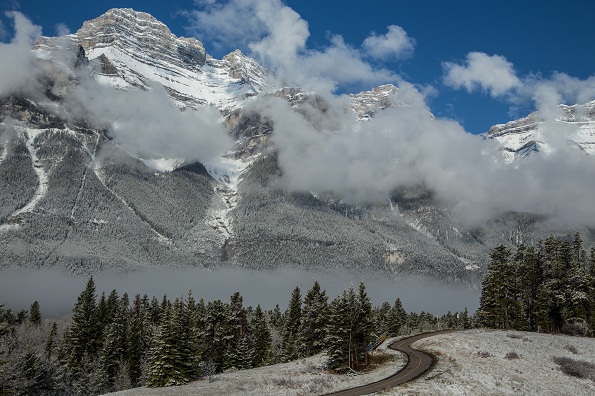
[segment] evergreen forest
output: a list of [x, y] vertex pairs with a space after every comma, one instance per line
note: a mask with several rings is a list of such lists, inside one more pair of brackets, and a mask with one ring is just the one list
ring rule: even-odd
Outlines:
[[592, 336], [595, 325], [595, 249], [591, 249], [589, 256], [584, 249], [580, 234], [575, 233], [573, 238], [558, 238], [550, 236], [533, 246], [519, 245], [514, 252], [503, 244], [493, 249], [488, 266], [488, 272], [483, 281], [478, 317], [482, 325], [493, 328], [522, 330], [549, 333], [562, 333], [581, 336]]
[[42, 304], [36, 301], [26, 310], [15, 312], [0, 306], [0, 394], [21, 395], [94, 395], [141, 386], [156, 387], [180, 385], [196, 380], [210, 381], [219, 373], [231, 370], [241, 370], [284, 362], [325, 352], [328, 370], [339, 374], [370, 369], [370, 352], [378, 338], [446, 328], [472, 328], [477, 321], [465, 311], [446, 314], [440, 317], [424, 312], [406, 312], [398, 298], [392, 304], [387, 302], [375, 307], [368, 296], [363, 281], [357, 288], [351, 287], [331, 300], [317, 282], [304, 295], [298, 286], [292, 291], [286, 310], [282, 311], [278, 304], [271, 310], [244, 305], [242, 296], [236, 291], [228, 301], [196, 299], [191, 292], [173, 299], [137, 295], [131, 300], [127, 294], [119, 295], [116, 291], [98, 296], [92, 276], [75, 303], [71, 317], [55, 321], [42, 316]]

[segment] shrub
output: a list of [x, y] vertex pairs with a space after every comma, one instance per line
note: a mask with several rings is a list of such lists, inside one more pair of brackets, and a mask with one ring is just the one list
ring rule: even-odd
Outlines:
[[510, 360], [514, 359], [518, 359], [521, 357], [514, 351], [510, 352], [508, 352], [505, 356], [505, 358]]
[[576, 347], [572, 345], [568, 344], [567, 343], [564, 347], [564, 349], [565, 349], [576, 355], [576, 354], [580, 354], [579, 353]]
[[567, 375], [583, 379], [589, 379], [595, 383], [595, 364], [585, 361], [576, 360], [571, 358], [565, 357], [555, 357], [554, 362], [559, 365], [562, 372]]
[[586, 322], [582, 319], [578, 319], [574, 320], [570, 320], [565, 323], [562, 328], [562, 333], [564, 333], [573, 336], [587, 337], [591, 335], [592, 331]]

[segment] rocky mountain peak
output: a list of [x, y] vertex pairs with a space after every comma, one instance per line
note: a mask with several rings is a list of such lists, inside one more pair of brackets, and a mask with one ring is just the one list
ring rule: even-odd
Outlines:
[[[513, 162], [517, 159], [521, 159], [534, 152], [548, 151], [550, 144], [541, 132], [544, 119], [534, 112], [525, 117], [502, 124], [494, 125], [483, 135], [487, 138], [494, 139], [499, 143], [499, 148], [507, 162]], [[587, 154], [595, 155], [595, 101], [580, 105], [559, 105], [560, 115], [554, 122], [564, 125], [574, 125], [572, 134], [566, 137], [569, 142], [573, 142]]]
[[178, 63], [182, 62], [188, 65], [203, 65], [206, 58], [205, 48], [201, 42], [193, 38], [176, 37], [167, 26], [146, 12], [140, 12], [127, 8], [122, 9], [114, 8], [97, 18], [84, 22], [82, 27], [77, 31], [76, 35], [80, 43], [86, 51], [113, 46], [118, 46], [119, 48], [138, 52], [147, 51], [158, 59], [172, 61]]
[[371, 118], [377, 111], [388, 107], [392, 104], [390, 98], [393, 95], [397, 93], [398, 88], [391, 84], [385, 84], [368, 91], [364, 91], [357, 94], [351, 95], [353, 103], [353, 109], [360, 119], [365, 120]]

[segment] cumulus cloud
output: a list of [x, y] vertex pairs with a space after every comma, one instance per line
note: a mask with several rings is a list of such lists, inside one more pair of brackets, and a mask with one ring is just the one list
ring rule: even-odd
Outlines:
[[80, 86], [69, 95], [67, 105], [74, 117], [84, 117], [96, 125], [107, 128], [115, 141], [129, 151], [142, 156], [162, 156], [168, 158], [183, 158], [187, 161], [207, 161], [222, 155], [232, 146], [220, 121], [220, 115], [217, 110], [207, 107], [194, 110], [189, 109], [183, 112], [176, 107], [162, 86], [157, 85], [148, 91], [122, 91], [109, 86], [99, 84], [90, 78], [82, 78]]
[[35, 25], [20, 12], [12, 11], [4, 14], [13, 20], [14, 24], [14, 34], [10, 43], [0, 43], [0, 96], [6, 95], [18, 89], [25, 89], [37, 83], [36, 76], [39, 71], [36, 66], [33, 55], [31, 51], [31, 46], [35, 38], [41, 34], [41, 28]]
[[387, 34], [381, 35], [373, 33], [363, 41], [363, 47], [370, 56], [377, 59], [404, 58], [410, 57], [412, 55], [415, 45], [415, 40], [409, 37], [404, 29], [399, 26], [393, 25], [389, 25]]
[[[540, 133], [557, 148], [546, 155], [532, 156], [517, 166], [505, 164], [494, 142], [469, 133], [455, 121], [433, 117], [425, 99], [436, 92], [431, 87], [417, 88], [389, 70], [374, 67], [367, 59], [382, 60], [410, 56], [416, 44], [401, 27], [391, 25], [383, 36], [373, 33], [357, 48], [345, 42], [340, 35], [332, 35], [326, 48], [313, 50], [307, 47], [308, 25], [296, 12], [278, 0], [231, 0], [226, 2], [210, 4], [190, 14], [194, 33], [232, 47], [244, 43], [252, 54], [283, 77], [290, 77], [294, 84], [323, 94], [328, 105], [322, 115], [306, 105], [302, 115], [278, 98], [258, 98], [252, 105], [255, 110], [263, 113], [274, 122], [273, 140], [283, 172], [283, 180], [291, 189], [303, 191], [333, 192], [352, 202], [383, 200], [395, 187], [424, 185], [469, 225], [475, 225], [507, 211], [530, 212], [552, 215], [577, 224], [595, 224], [595, 214], [589, 208], [589, 198], [595, 194], [595, 187], [585, 186], [583, 181], [593, 179], [594, 173], [593, 158], [577, 153], [576, 146], [567, 144], [568, 137], [576, 132], [576, 126], [564, 126], [553, 121], [560, 115], [559, 104], [569, 100], [584, 101], [594, 96], [593, 79], [580, 80], [558, 73], [548, 80], [535, 76], [523, 79], [517, 76], [513, 65], [503, 56], [471, 51], [463, 63], [444, 62], [444, 84], [471, 92], [481, 90], [494, 97], [503, 97], [513, 103], [531, 101], [543, 119], [549, 120], [540, 126]], [[367, 122], [357, 122], [355, 115], [346, 109], [349, 100], [332, 95], [338, 88], [360, 83], [371, 85], [395, 81], [399, 88], [391, 107], [380, 112]], [[571, 206], [564, 191], [583, 191]]]
[[493, 97], [502, 96], [521, 86], [521, 82], [514, 71], [513, 64], [508, 61], [505, 57], [498, 55], [488, 55], [482, 52], [471, 52], [467, 55], [465, 64], [460, 64], [449, 62], [444, 62], [443, 67], [445, 72], [444, 81], [446, 85], [456, 89], [465, 88], [469, 93], [479, 89], [489, 93]]
[[189, 31], [203, 40], [207, 40], [218, 48], [234, 49], [238, 47], [247, 48], [250, 54], [262, 62], [290, 84], [323, 93], [336, 91], [340, 86], [380, 84], [396, 80], [397, 76], [389, 70], [376, 67], [365, 60], [367, 56], [386, 56], [405, 53], [407, 44], [401, 42], [398, 48], [394, 47], [398, 40], [407, 38], [406, 33], [395, 26], [390, 26], [388, 34], [381, 36], [370, 36], [368, 43], [363, 50], [349, 45], [338, 35], [331, 36], [329, 46], [316, 50], [307, 48], [307, 41], [310, 35], [307, 22], [295, 11], [278, 0], [231, 0], [227, 2], [202, 4], [203, 9], [187, 12], [190, 23]]
[[[345, 98], [338, 98], [325, 110], [326, 124], [321, 126], [309, 112], [298, 113], [282, 100], [277, 98], [262, 100], [252, 108], [268, 116], [274, 123], [273, 141], [278, 150], [278, 159], [283, 172], [283, 180], [291, 189], [307, 192], [334, 192], [351, 203], [371, 202], [386, 202], [386, 197], [397, 187], [425, 186], [469, 226], [474, 226], [509, 211], [537, 213], [552, 216], [569, 224], [582, 225], [595, 225], [595, 214], [592, 210], [591, 197], [595, 195], [595, 186], [584, 182], [595, 178], [595, 161], [568, 142], [568, 137], [575, 133], [577, 126], [548, 121], [540, 126], [541, 136], [556, 136], [547, 140], [557, 149], [545, 154], [531, 156], [516, 166], [505, 163], [496, 146], [496, 142], [468, 133], [456, 121], [433, 118], [423, 96], [417, 88], [402, 80], [396, 95], [392, 98], [393, 106], [377, 113], [373, 118], [365, 122], [356, 122], [355, 117], [350, 111], [345, 111]], [[568, 191], [580, 192], [569, 198]]]

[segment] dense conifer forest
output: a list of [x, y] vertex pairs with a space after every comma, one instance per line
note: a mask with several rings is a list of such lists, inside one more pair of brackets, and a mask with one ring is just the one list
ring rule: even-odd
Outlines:
[[317, 281], [304, 295], [298, 286], [292, 291], [287, 308], [284, 313], [278, 304], [271, 310], [244, 305], [242, 296], [237, 292], [231, 296], [229, 302], [197, 300], [191, 292], [175, 298], [119, 295], [116, 291], [98, 296], [92, 276], [76, 301], [71, 317], [55, 321], [43, 317], [43, 305], [35, 300], [29, 309], [17, 313], [0, 306], [0, 394], [23, 395], [93, 395], [141, 386], [158, 387], [184, 384], [198, 379], [208, 381], [219, 373], [230, 370], [241, 370], [284, 362], [326, 352], [328, 369], [338, 374], [367, 369], [371, 350], [377, 338], [445, 328], [471, 328], [477, 321], [466, 312], [451, 313], [438, 317], [429, 313], [406, 313], [398, 297], [393, 304], [386, 302], [376, 308], [372, 305], [363, 282], [356, 288], [350, 287], [331, 301]]
[[584, 249], [580, 235], [576, 233], [572, 239], [558, 238], [551, 236], [533, 246], [519, 245], [515, 252], [503, 245], [498, 246], [491, 252], [487, 275], [483, 281], [479, 313], [480, 323], [487, 327], [556, 333], [564, 333], [573, 335], [592, 336], [595, 325], [595, 249], [591, 249], [589, 256]]

